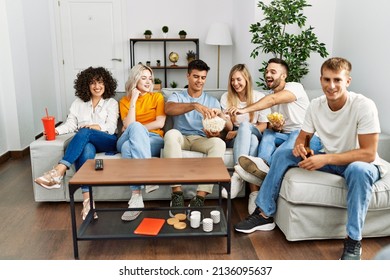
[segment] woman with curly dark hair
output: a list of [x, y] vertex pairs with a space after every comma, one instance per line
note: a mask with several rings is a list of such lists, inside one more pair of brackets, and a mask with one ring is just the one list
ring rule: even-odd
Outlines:
[[[75, 94], [78, 98], [72, 103], [66, 122], [56, 128], [56, 135], [76, 132], [66, 149], [64, 156], [54, 168], [35, 180], [36, 183], [47, 189], [55, 189], [60, 188], [62, 179], [66, 171], [74, 163], [77, 171], [88, 159], [94, 159], [97, 152], [107, 152], [116, 151], [116, 145], [117, 137], [116, 132], [119, 113], [118, 102], [114, 99], [117, 82], [112, 76], [110, 72], [102, 67], [93, 68], [89, 67], [78, 74], [74, 82]], [[89, 190], [87, 186], [82, 186], [83, 202], [82, 218], [85, 219], [90, 209], [89, 194]], [[93, 218], [97, 218], [96, 212]]]

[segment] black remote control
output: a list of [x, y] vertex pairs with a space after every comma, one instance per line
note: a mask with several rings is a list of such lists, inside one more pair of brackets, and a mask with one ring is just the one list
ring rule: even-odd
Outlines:
[[96, 159], [95, 162], [95, 170], [103, 170], [103, 159]]

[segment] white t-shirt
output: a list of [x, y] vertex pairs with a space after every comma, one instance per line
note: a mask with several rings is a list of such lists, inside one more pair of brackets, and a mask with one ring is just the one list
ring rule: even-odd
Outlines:
[[[360, 94], [349, 92], [347, 102], [339, 111], [332, 111], [329, 107], [327, 101], [326, 96], [319, 97], [312, 100], [307, 110], [305, 120], [302, 126], [302, 130], [311, 133], [316, 132], [320, 138], [324, 148], [324, 153], [341, 153], [359, 148], [358, 137], [359, 134], [369, 134], [381, 132], [377, 109], [375, 103], [370, 99]], [[381, 161], [378, 155], [373, 163], [381, 167]], [[381, 174], [384, 175], [383, 171], [380, 167]]]
[[285, 124], [282, 131], [284, 133], [289, 133], [295, 130], [300, 129], [303, 123], [305, 116], [307, 108], [310, 102], [308, 97], [302, 85], [302, 84], [294, 82], [289, 82], [285, 85], [284, 89], [289, 91], [295, 95], [296, 99], [294, 102], [279, 104], [271, 107], [271, 112], [279, 112], [284, 116], [285, 120]]
[[[270, 109], [265, 109], [263, 110], [254, 112], [254, 117], [252, 121], [251, 122], [249, 113], [236, 115], [234, 126], [238, 127], [239, 126], [241, 122], [247, 121], [252, 123], [255, 124], [258, 122], [268, 122], [267, 115], [271, 113]], [[228, 92], [225, 92], [221, 97], [220, 101], [222, 109], [224, 110], [228, 108], [227, 102]], [[253, 91], [253, 103], [257, 102], [259, 100], [265, 96], [264, 94], [258, 91]], [[241, 100], [237, 106], [237, 108], [244, 108], [247, 106], [247, 102], [241, 102]]]

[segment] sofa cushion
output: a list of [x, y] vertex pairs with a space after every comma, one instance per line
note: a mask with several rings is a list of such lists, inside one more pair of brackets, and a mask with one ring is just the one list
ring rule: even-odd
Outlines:
[[[287, 201], [294, 204], [313, 205], [342, 208], [346, 208], [346, 201], [347, 189], [345, 181], [341, 176], [318, 171], [309, 171], [298, 168], [291, 168], [286, 174], [283, 181], [281, 190], [279, 195]], [[369, 206], [369, 210], [382, 209], [390, 209], [390, 173], [387, 173], [386, 175], [375, 183], [373, 187], [373, 194]], [[390, 167], [390, 163], [386, 162], [387, 166]]]

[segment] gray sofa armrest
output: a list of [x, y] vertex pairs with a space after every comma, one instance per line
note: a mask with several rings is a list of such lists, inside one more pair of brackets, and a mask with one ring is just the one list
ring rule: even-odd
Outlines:
[[[32, 173], [32, 178], [33, 180], [41, 175], [45, 172], [53, 168], [64, 155], [66, 147], [75, 134], [73, 133], [56, 136], [56, 139], [52, 141], [46, 141], [45, 137], [41, 137], [30, 144], [30, 153]], [[34, 194], [35, 201], [65, 201], [65, 192], [64, 185], [63, 183], [60, 189], [48, 190], [45, 189], [33, 182], [33, 186]]]

